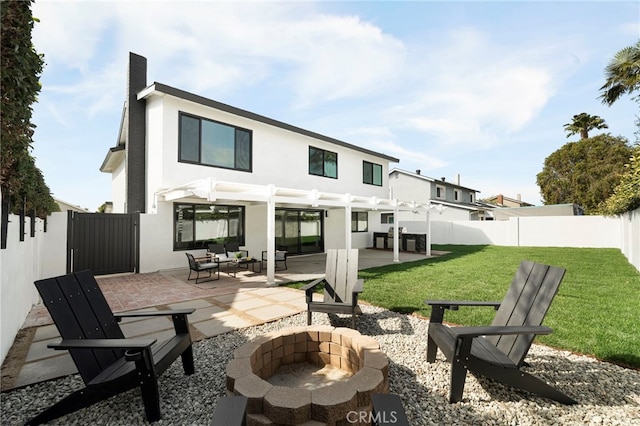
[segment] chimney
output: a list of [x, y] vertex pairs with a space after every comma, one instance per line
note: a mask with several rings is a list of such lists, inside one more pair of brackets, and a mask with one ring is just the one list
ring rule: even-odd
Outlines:
[[497, 195], [496, 199], [496, 203], [499, 205], [503, 205], [504, 199], [503, 201], [503, 196], [504, 195], [501, 194]]
[[460, 185], [460, 174], [458, 174], [460, 173], [456, 174], [456, 185]]
[[522, 201], [521, 198], [521, 194], [517, 194], [517, 199], [518, 201]]
[[127, 86], [127, 97], [126, 112], [127, 116], [126, 145], [126, 169], [127, 177], [126, 202], [128, 213], [146, 212], [146, 159], [146, 100], [137, 100], [137, 93], [146, 87], [147, 71], [147, 62], [146, 58], [130, 52]]
[[422, 174], [421, 173], [421, 170], [419, 169], [418, 169], [414, 172], [418, 175]]

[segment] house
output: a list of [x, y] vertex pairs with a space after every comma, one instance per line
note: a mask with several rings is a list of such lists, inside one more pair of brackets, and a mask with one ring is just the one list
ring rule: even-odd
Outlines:
[[[404, 199], [414, 199], [422, 203], [429, 203], [432, 208], [433, 220], [484, 220], [489, 218], [488, 208], [477, 201], [477, 190], [461, 186], [458, 175], [455, 182], [449, 182], [444, 177], [437, 179], [425, 176], [418, 170], [411, 172], [395, 168], [390, 171], [389, 178], [389, 185], [393, 198]], [[420, 220], [409, 212], [400, 213], [398, 220], [402, 223]], [[382, 220], [386, 219], [383, 215]]]
[[499, 195], [492, 196], [482, 200], [484, 202], [500, 207], [529, 207], [534, 205], [527, 202], [521, 200], [521, 195], [517, 193], [517, 198], [515, 199], [507, 197], [501, 194], [497, 194]]
[[146, 58], [131, 53], [129, 59], [128, 88], [117, 143], [107, 154], [99, 170], [112, 175], [113, 213], [149, 213], [157, 216], [154, 250], [157, 263], [165, 268], [185, 266], [184, 251], [205, 249], [210, 242], [237, 242], [256, 257], [265, 249], [268, 257], [267, 283], [273, 283], [273, 258], [276, 246], [286, 246], [290, 255], [324, 252], [326, 248], [354, 247], [359, 248], [370, 246], [373, 238], [370, 224], [379, 222], [379, 213], [384, 210], [420, 209], [424, 206], [389, 200], [389, 163], [399, 162], [396, 158], [225, 104], [157, 82], [147, 84]]
[[70, 211], [86, 213], [90, 211], [89, 210], [80, 206], [72, 204], [54, 197], [54, 201], [58, 206], [61, 212]]

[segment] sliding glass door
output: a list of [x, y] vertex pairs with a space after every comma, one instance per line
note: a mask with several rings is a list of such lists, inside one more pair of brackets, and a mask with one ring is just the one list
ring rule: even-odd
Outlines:
[[276, 209], [275, 216], [275, 232], [276, 246], [286, 246], [289, 254], [302, 254], [323, 252], [323, 211], [317, 210]]

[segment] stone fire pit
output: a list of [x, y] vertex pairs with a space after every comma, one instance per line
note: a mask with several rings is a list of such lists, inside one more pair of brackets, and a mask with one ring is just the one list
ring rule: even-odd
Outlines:
[[[237, 349], [227, 367], [226, 387], [229, 394], [242, 395], [248, 398], [247, 425], [268, 425], [279, 424], [294, 425], [313, 421], [331, 425], [336, 424], [349, 424], [347, 417], [356, 418], [355, 412], [370, 412], [371, 406], [370, 394], [388, 392], [388, 359], [380, 349], [377, 341], [352, 329], [320, 325], [304, 327], [292, 327], [264, 335]], [[267, 382], [283, 366], [289, 370], [295, 365], [306, 366], [312, 364], [320, 369], [327, 366], [338, 368], [348, 377], [312, 389], [275, 385]]]

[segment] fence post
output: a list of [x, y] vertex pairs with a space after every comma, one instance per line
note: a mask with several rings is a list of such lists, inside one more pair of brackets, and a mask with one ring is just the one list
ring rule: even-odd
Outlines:
[[0, 249], [7, 249], [7, 241], [9, 210], [10, 204], [8, 195], [2, 193], [1, 201], [1, 205], [0, 234]]

